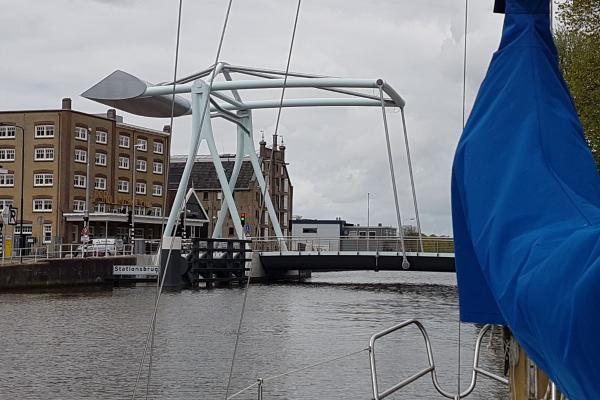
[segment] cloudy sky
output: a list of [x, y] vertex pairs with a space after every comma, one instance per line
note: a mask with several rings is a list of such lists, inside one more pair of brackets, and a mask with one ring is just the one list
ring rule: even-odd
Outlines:
[[[451, 234], [449, 189], [452, 157], [461, 129], [462, 60], [464, 12], [464, 0], [303, 0], [291, 65], [293, 71], [353, 78], [384, 78], [407, 100], [406, 113], [423, 230], [428, 233]], [[105, 107], [82, 98], [78, 95], [116, 69], [122, 69], [150, 82], [169, 81], [173, 75], [178, 0], [0, 0], [0, 110], [59, 108], [61, 97], [72, 97], [75, 110], [96, 113], [105, 112]], [[350, 222], [364, 224], [367, 217], [367, 192], [371, 193], [371, 222], [395, 225], [395, 214], [380, 109], [336, 108], [332, 109], [283, 109], [279, 131], [284, 136], [292, 183], [295, 189], [294, 214], [309, 218], [343, 218]], [[234, 0], [220, 60], [234, 64], [284, 70], [297, 0]], [[183, 76], [205, 68], [213, 62], [227, 4], [226, 0], [184, 1], [178, 76]], [[502, 18], [491, 13], [493, 0], [470, 1], [469, 16], [467, 101], [471, 104], [498, 41]], [[390, 111], [389, 118], [397, 180], [404, 223], [415, 224], [399, 113]], [[174, 123], [173, 154], [187, 153], [191, 119], [185, 116]], [[216, 141], [220, 151], [233, 154], [235, 148], [235, 128], [222, 122], [214, 122]], [[255, 140], [260, 140], [259, 131], [263, 130], [269, 142], [275, 126], [276, 109], [254, 112]], [[145, 118], [124, 114], [125, 122], [160, 129], [169, 120]]]

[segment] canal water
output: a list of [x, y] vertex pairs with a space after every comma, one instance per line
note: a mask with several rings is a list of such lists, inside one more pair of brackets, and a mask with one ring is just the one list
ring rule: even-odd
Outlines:
[[[366, 348], [372, 334], [409, 318], [421, 319], [430, 334], [440, 382], [447, 391], [455, 391], [457, 386], [458, 334], [457, 294], [454, 274], [399, 272], [345, 272], [315, 274], [308, 282], [291, 284], [251, 284], [230, 395], [253, 383], [258, 379], [272, 377]], [[42, 293], [0, 293], [0, 399], [130, 399], [156, 292], [152, 286], [106, 290], [53, 291]], [[242, 289], [216, 289], [165, 293], [161, 299], [148, 399], [224, 399], [243, 295]], [[268, 380], [264, 387], [264, 399], [371, 399], [368, 353], [364, 351], [333, 362]], [[380, 386], [384, 389], [427, 365], [423, 341], [414, 327], [381, 339], [377, 349]], [[473, 348], [478, 327], [464, 323], [461, 328], [461, 388], [468, 386]], [[388, 397], [392, 399], [441, 399], [427, 377]], [[509, 392], [502, 386], [481, 377], [471, 399], [506, 399]], [[493, 371], [501, 372], [503, 359], [499, 335], [483, 348], [482, 363]], [[145, 372], [137, 398], [145, 399], [146, 381]], [[257, 399], [254, 388], [235, 398]]]

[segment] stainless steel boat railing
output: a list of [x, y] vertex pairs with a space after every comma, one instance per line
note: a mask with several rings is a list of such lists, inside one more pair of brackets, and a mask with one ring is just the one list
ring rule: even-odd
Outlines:
[[[484, 336], [490, 329], [492, 325], [485, 325], [480, 331], [476, 341], [471, 380], [469, 387], [460, 394], [454, 394], [444, 390], [440, 385], [437, 377], [431, 344], [429, 337], [423, 325], [417, 319], [410, 319], [401, 323], [386, 329], [373, 335], [370, 340], [369, 349], [372, 386], [374, 400], [380, 400], [426, 375], [431, 374], [432, 381], [435, 388], [442, 396], [451, 399], [459, 399], [467, 397], [474, 390], [477, 380], [478, 374], [508, 385], [508, 379], [502, 377], [485, 370], [479, 366], [479, 358], [482, 340]], [[427, 367], [385, 390], [380, 393], [378, 383], [376, 366], [375, 349], [375, 342], [380, 338], [411, 325], [415, 325], [421, 333], [424, 339], [427, 353], [428, 363]]]

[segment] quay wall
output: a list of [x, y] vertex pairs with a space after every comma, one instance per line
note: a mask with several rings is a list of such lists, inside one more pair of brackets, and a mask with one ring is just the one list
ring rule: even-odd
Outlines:
[[63, 259], [49, 259], [42, 262], [22, 264], [0, 266], [0, 290], [46, 288], [64, 286], [93, 285], [106, 284], [112, 281], [112, 275], [113, 265], [136, 265], [136, 258], [132, 256], [124, 256], [122, 257], [98, 257]]

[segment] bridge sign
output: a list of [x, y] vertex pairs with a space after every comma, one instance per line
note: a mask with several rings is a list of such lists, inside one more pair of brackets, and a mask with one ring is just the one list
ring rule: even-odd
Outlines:
[[144, 277], [156, 277], [159, 271], [159, 267], [154, 265], [113, 265], [113, 275], [123, 276]]

